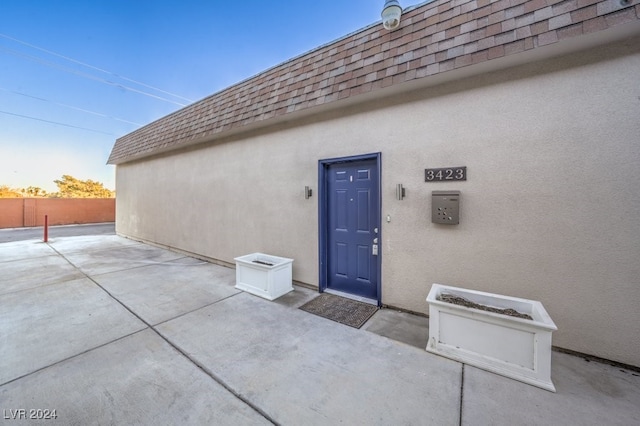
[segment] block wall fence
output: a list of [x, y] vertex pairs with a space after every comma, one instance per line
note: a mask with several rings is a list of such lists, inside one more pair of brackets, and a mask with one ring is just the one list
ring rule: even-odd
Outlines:
[[115, 222], [115, 198], [95, 199], [44, 198], [9, 198], [0, 200], [0, 228], [12, 228], [44, 226], [44, 215], [48, 215], [48, 225], [58, 225]]

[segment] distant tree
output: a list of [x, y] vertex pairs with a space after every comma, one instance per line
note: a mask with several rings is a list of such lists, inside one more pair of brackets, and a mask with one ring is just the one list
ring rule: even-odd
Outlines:
[[47, 195], [47, 191], [42, 189], [42, 188], [30, 186], [28, 188], [24, 189], [21, 190], [23, 196], [28, 197], [46, 197]]
[[58, 187], [58, 192], [51, 195], [53, 196], [63, 198], [114, 198], [114, 192], [104, 187], [102, 183], [91, 180], [80, 180], [69, 175], [63, 175], [61, 179], [53, 181]]
[[9, 186], [5, 185], [0, 185], [0, 198], [18, 198], [22, 197], [20, 190], [11, 188]]

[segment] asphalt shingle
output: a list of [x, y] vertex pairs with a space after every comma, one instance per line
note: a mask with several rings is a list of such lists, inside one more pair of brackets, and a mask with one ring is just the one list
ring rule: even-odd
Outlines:
[[118, 164], [212, 139], [228, 131], [296, 112], [400, 84], [519, 53], [640, 19], [640, 0], [631, 0], [626, 3], [616, 0], [437, 0], [404, 10], [400, 28], [390, 32], [383, 29], [381, 25], [373, 25], [272, 68], [160, 119], [118, 139], [108, 160], [108, 164]]

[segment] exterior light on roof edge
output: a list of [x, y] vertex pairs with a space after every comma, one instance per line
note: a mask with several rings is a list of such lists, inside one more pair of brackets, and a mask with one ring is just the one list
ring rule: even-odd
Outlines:
[[402, 10], [401, 6], [397, 0], [386, 0], [383, 10], [381, 14], [382, 19], [384, 28], [391, 31], [399, 27]]

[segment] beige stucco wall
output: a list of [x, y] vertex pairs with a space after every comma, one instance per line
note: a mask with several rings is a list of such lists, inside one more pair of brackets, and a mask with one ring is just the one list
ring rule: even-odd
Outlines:
[[[541, 300], [558, 326], [553, 345], [633, 365], [640, 366], [640, 173], [640, 44], [637, 40], [477, 77], [291, 123], [203, 147], [117, 166], [117, 231], [122, 234], [162, 244], [232, 263], [235, 256], [260, 251], [294, 258], [294, 280], [318, 285], [317, 165], [318, 159], [382, 152], [382, 303], [426, 314], [426, 297], [433, 282]], [[453, 188], [462, 191], [460, 226], [433, 225], [430, 220], [430, 191]], [[451, 184], [423, 182], [425, 167], [468, 166], [468, 181]], [[408, 189], [404, 201], [395, 200], [395, 185], [400, 182]], [[305, 184], [314, 188], [314, 197], [305, 201], [303, 191]]]

